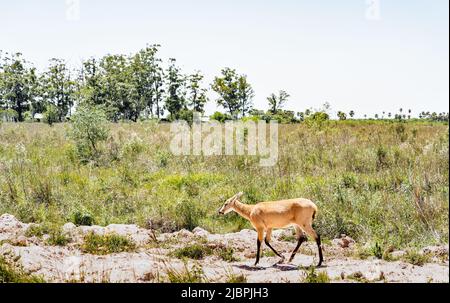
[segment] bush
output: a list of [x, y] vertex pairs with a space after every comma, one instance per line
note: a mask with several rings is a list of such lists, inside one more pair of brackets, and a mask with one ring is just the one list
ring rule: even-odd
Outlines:
[[330, 279], [326, 271], [322, 271], [316, 272], [314, 266], [311, 266], [306, 272], [306, 276], [303, 280], [303, 282], [308, 283], [329, 283], [330, 281]]
[[188, 258], [197, 260], [202, 259], [206, 256], [212, 254], [213, 250], [209, 248], [200, 244], [195, 244], [191, 245], [176, 249], [176, 250], [171, 254], [177, 258]]
[[404, 261], [417, 266], [422, 266], [430, 260], [430, 256], [426, 254], [422, 254], [418, 252], [415, 250], [408, 250], [406, 256], [405, 254]]
[[43, 118], [44, 122], [50, 125], [51, 126], [55, 123], [59, 121], [59, 118], [58, 109], [55, 105], [51, 104], [49, 104], [48, 106], [47, 104], [46, 110], [44, 113]]
[[23, 272], [23, 270], [15, 267], [9, 263], [2, 257], [0, 257], [0, 283], [41, 283], [46, 282], [42, 278], [33, 275], [29, 275]]
[[78, 155], [83, 162], [97, 159], [100, 153], [99, 147], [99, 143], [106, 140], [108, 137], [109, 132], [107, 126], [107, 119], [105, 111], [101, 107], [89, 106], [82, 106], [77, 109], [77, 112], [72, 117], [71, 130], [70, 135], [74, 141], [75, 141]]
[[94, 220], [91, 214], [87, 213], [83, 213], [79, 211], [76, 211], [73, 217], [73, 223], [78, 226], [82, 225], [85, 226], [90, 226], [94, 224]]
[[180, 271], [171, 268], [167, 269], [167, 277], [170, 283], [196, 283], [207, 282], [202, 268], [199, 264], [194, 264], [191, 269], [188, 268], [187, 263], [184, 263], [184, 269]]
[[227, 120], [232, 120], [232, 117], [230, 115], [219, 112], [216, 111], [213, 115], [210, 116], [210, 119], [215, 120], [222, 123], [226, 121]]

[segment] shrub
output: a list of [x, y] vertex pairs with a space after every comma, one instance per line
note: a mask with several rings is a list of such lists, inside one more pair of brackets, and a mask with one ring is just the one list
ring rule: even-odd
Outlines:
[[232, 117], [230, 115], [219, 112], [216, 111], [213, 115], [210, 116], [210, 119], [215, 120], [222, 123], [226, 121], [227, 120], [232, 120]]
[[83, 162], [97, 159], [100, 153], [99, 147], [99, 143], [106, 140], [108, 137], [109, 132], [107, 126], [107, 120], [105, 111], [101, 107], [89, 106], [82, 106], [77, 109], [77, 111], [72, 117], [70, 137], [75, 141], [78, 155]]
[[185, 228], [192, 231], [195, 227], [199, 226], [200, 219], [205, 215], [204, 211], [196, 204], [189, 200], [184, 200], [176, 206], [176, 210], [178, 222], [178, 226], [181, 228]]
[[243, 274], [237, 274], [230, 273], [227, 277], [226, 283], [247, 283], [247, 277]]
[[230, 262], [238, 261], [238, 258], [235, 257], [234, 254], [235, 253], [233, 248], [227, 247], [222, 247], [217, 249], [216, 248], [216, 253], [221, 259], [225, 261]]
[[81, 248], [82, 252], [100, 255], [111, 254], [109, 253], [129, 252], [135, 250], [136, 246], [132, 240], [127, 237], [115, 234], [98, 235], [91, 232], [84, 236], [84, 242]]
[[52, 230], [49, 234], [49, 238], [47, 240], [47, 244], [57, 246], [64, 246], [71, 241], [70, 237], [69, 237], [63, 233], [61, 229], [54, 229], [56, 230]]
[[55, 123], [59, 121], [59, 118], [58, 109], [55, 105], [51, 104], [49, 104], [48, 106], [47, 104], [46, 110], [44, 113], [43, 117], [43, 121], [51, 126]]
[[197, 260], [202, 259], [206, 256], [212, 254], [212, 249], [197, 243], [195, 244], [190, 245], [180, 248], [176, 249], [172, 254], [174, 256], [178, 258], [188, 258]]
[[22, 269], [15, 267], [9, 263], [2, 257], [0, 257], [0, 283], [43, 283], [45, 282], [43, 278], [37, 276], [25, 274]]
[[176, 270], [172, 268], [167, 269], [166, 273], [168, 279], [170, 283], [198, 283], [207, 282], [202, 267], [198, 264], [194, 264], [191, 269], [189, 269], [186, 262], [185, 261], [183, 270], [179, 271]]
[[78, 226], [82, 225], [83, 226], [90, 226], [94, 224], [94, 219], [91, 214], [87, 213], [83, 213], [83, 212], [78, 211], [74, 213], [73, 218], [73, 223]]
[[303, 282], [308, 283], [329, 283], [330, 281], [330, 279], [326, 271], [322, 271], [316, 272], [314, 266], [312, 266], [307, 270], [306, 271], [306, 276], [303, 280]]
[[405, 261], [414, 265], [418, 266], [422, 266], [430, 260], [430, 256], [426, 254], [422, 254], [418, 252], [415, 250], [408, 250], [406, 256], [405, 254], [404, 261]]

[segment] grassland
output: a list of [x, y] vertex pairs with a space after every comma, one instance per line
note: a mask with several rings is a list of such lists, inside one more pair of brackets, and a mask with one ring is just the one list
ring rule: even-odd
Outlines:
[[239, 191], [245, 192], [243, 201], [247, 203], [295, 197], [306, 197], [316, 202], [320, 209], [315, 228], [328, 240], [344, 232], [358, 241], [376, 243], [384, 249], [388, 247], [414, 247], [440, 243], [448, 243], [449, 139], [448, 125], [424, 122], [331, 121], [319, 126], [301, 124], [280, 125], [279, 156], [277, 165], [268, 168], [260, 167], [258, 158], [249, 156], [180, 157], [172, 155], [169, 150], [170, 133], [167, 125], [150, 122], [109, 124], [110, 136], [99, 148], [99, 157], [95, 162], [83, 163], [77, 156], [75, 143], [67, 136], [71, 124], [57, 124], [52, 127], [40, 123], [0, 124], [0, 213], [11, 213], [22, 221], [61, 225], [69, 221], [79, 224], [79, 218], [93, 224], [130, 223], [167, 229], [193, 228], [198, 225], [213, 232], [229, 232], [251, 227], [246, 221], [233, 213], [222, 218], [215, 213], [224, 200]]

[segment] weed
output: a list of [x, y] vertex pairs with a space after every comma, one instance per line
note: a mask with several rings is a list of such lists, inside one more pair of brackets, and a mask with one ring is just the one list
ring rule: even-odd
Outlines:
[[136, 246], [132, 240], [127, 237], [115, 234], [98, 235], [92, 232], [91, 232], [84, 236], [84, 241], [81, 247], [81, 250], [86, 253], [101, 255], [110, 254], [110, 253], [129, 252], [135, 250]]
[[330, 279], [326, 271], [322, 271], [316, 272], [314, 265], [313, 267], [312, 265], [309, 269], [305, 270], [306, 274], [306, 276], [303, 280], [303, 282], [308, 283], [329, 283], [330, 281]]

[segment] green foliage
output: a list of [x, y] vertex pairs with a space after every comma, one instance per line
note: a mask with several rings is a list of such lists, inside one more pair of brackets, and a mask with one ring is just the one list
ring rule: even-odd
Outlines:
[[176, 249], [172, 254], [174, 256], [181, 259], [182, 258], [187, 258], [199, 260], [199, 259], [203, 259], [205, 256], [210, 255], [214, 252], [213, 251], [212, 249], [208, 247], [198, 243], [197, 243]]
[[51, 126], [59, 120], [58, 113], [58, 108], [52, 104], [49, 104], [48, 106], [47, 104], [46, 111], [44, 112], [43, 119], [44, 117], [43, 121]]
[[94, 219], [90, 213], [84, 213], [80, 211], [76, 211], [73, 216], [73, 223], [78, 226], [82, 225], [83, 226], [90, 226], [94, 224]]
[[329, 283], [330, 281], [330, 279], [326, 271], [320, 271], [318, 272], [316, 271], [314, 266], [311, 266], [310, 268], [305, 271], [306, 272], [306, 276], [303, 280], [304, 283]]
[[198, 283], [207, 282], [202, 268], [200, 264], [195, 264], [189, 269], [187, 264], [185, 261], [183, 270], [178, 271], [172, 268], [168, 268], [166, 272], [168, 279], [170, 283]]
[[422, 266], [426, 263], [430, 261], [430, 255], [420, 253], [417, 250], [411, 249], [407, 251], [407, 253], [404, 258], [405, 261], [414, 265], [418, 266]]
[[47, 244], [55, 246], [64, 246], [67, 244], [71, 241], [71, 238], [64, 234], [61, 229], [55, 229], [50, 231], [49, 237], [47, 240]]
[[381, 247], [378, 243], [379, 242], [375, 242], [375, 243], [371, 248], [371, 254], [377, 258], [380, 259], [384, 258], [383, 257], [383, 251]]
[[218, 256], [223, 260], [229, 262], [234, 262], [240, 260], [234, 256], [235, 254], [234, 249], [230, 247], [221, 247], [215, 250], [215, 251]]
[[252, 104], [252, 99], [254, 95], [254, 92], [245, 75], [238, 75], [235, 69], [225, 68], [221, 72], [221, 77], [215, 77], [211, 87], [219, 96], [219, 97], [216, 101], [218, 105], [226, 109], [228, 113], [231, 117], [235, 118], [239, 115], [244, 116], [251, 110]]
[[45, 281], [40, 277], [24, 273], [22, 269], [14, 266], [9, 263], [2, 257], [0, 257], [0, 283], [44, 283]]
[[86, 253], [101, 255], [112, 254], [110, 253], [129, 252], [134, 251], [136, 247], [135, 243], [127, 237], [115, 234], [98, 235], [92, 232], [91, 232], [84, 236], [84, 241], [81, 250]]
[[229, 273], [227, 277], [226, 283], [247, 283], [247, 279], [245, 275], [243, 274], [237, 274]]
[[87, 107], [83, 106], [78, 108], [76, 114], [73, 115], [72, 119], [70, 136], [75, 141], [79, 158], [84, 162], [90, 160], [95, 160], [100, 155], [99, 143], [107, 139], [109, 133], [105, 111], [99, 107]]
[[[377, 243], [383, 248], [393, 246], [399, 249], [436, 245], [438, 239], [448, 239], [448, 128], [440, 123], [409, 121], [403, 123], [409, 135], [416, 128], [416, 137], [409, 136], [405, 145], [400, 142], [394, 129], [396, 122], [344, 120], [331, 122], [322, 129], [311, 128], [303, 123], [279, 126], [279, 156], [276, 166], [270, 169], [260, 167], [257, 158], [252, 156], [185, 157], [172, 155], [167, 147], [170, 138], [168, 125], [143, 122], [137, 123], [109, 123], [109, 141], [99, 144], [101, 165], [80, 163], [76, 148], [66, 135], [71, 128], [69, 124], [57, 123], [51, 128], [44, 123], [18, 124], [4, 123], [0, 129], [0, 213], [11, 213], [24, 222], [40, 222], [42, 226], [49, 223], [59, 226], [69, 221], [79, 224], [88, 224], [84, 219], [100, 225], [115, 223], [147, 225], [149, 219], [160, 223], [154, 228], [166, 231], [199, 226], [213, 232], [232, 232], [251, 227], [248, 221], [233, 213], [223, 216], [217, 215], [217, 210], [227, 198], [240, 191], [244, 192], [243, 202], [253, 204], [258, 202], [297, 197], [305, 197], [315, 202], [320, 209], [313, 225], [324, 239], [331, 239], [346, 234], [361, 243]], [[81, 218], [87, 214], [94, 220]], [[381, 145], [384, 152], [377, 152]], [[79, 219], [74, 220], [77, 211]]]
[[211, 114], [210, 119], [218, 121], [222, 123], [226, 121], [227, 120], [232, 120], [232, 117], [230, 115], [221, 113], [221, 112], [216, 111], [212, 116]]

